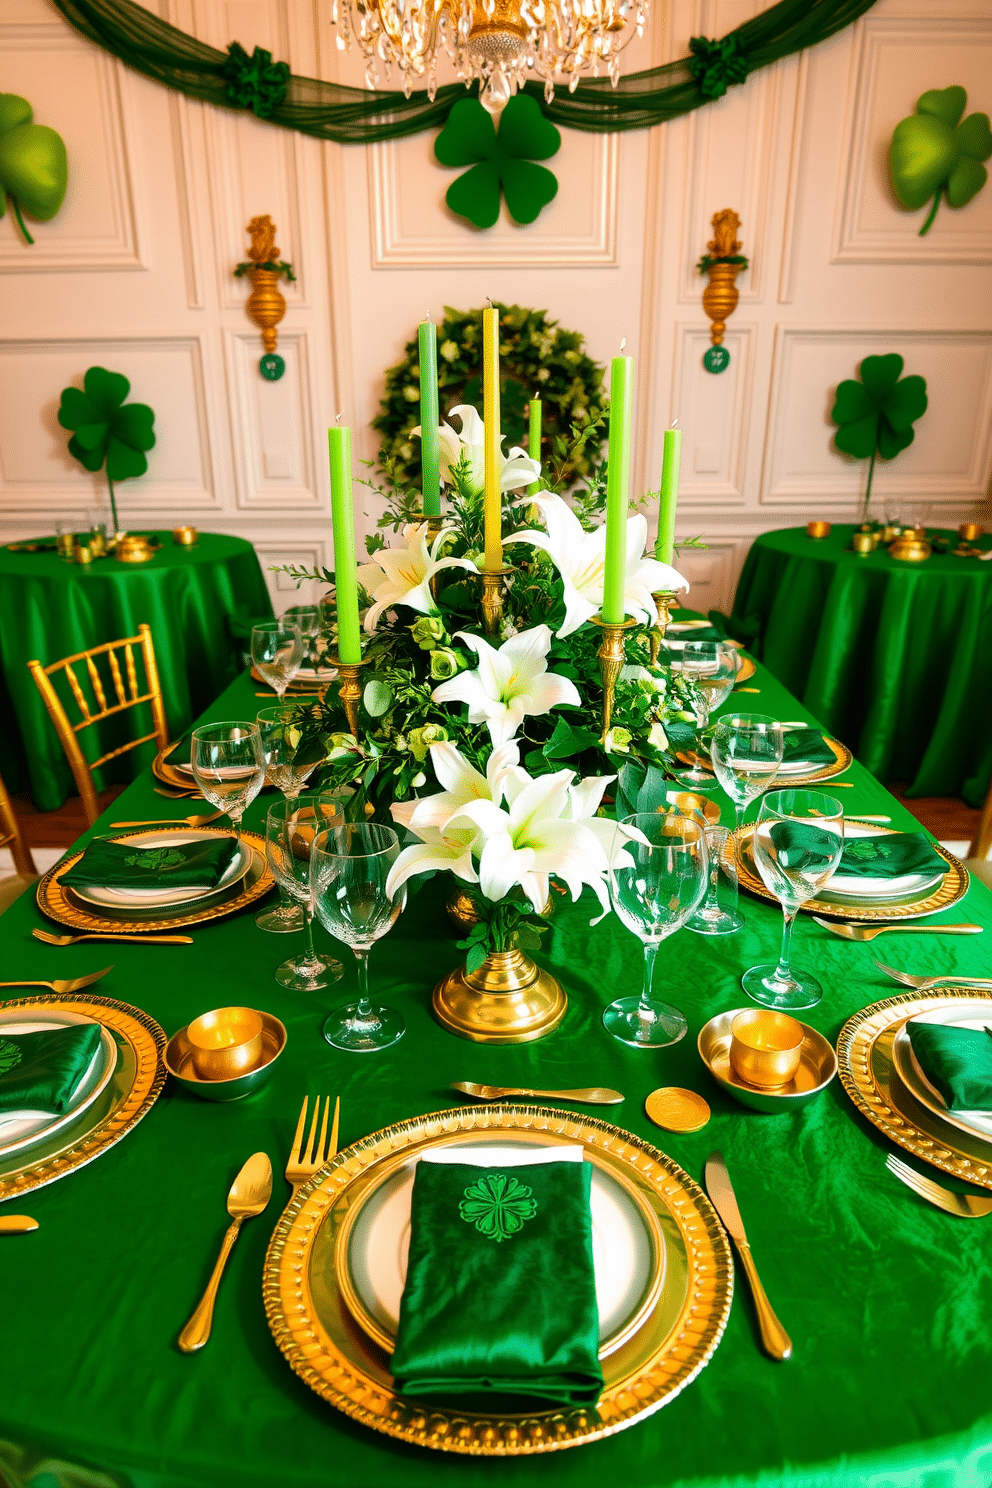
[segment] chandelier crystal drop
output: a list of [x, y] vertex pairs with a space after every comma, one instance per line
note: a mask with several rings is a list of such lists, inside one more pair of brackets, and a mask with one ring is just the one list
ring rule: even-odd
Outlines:
[[437, 58], [442, 52], [452, 59], [459, 80], [479, 80], [481, 102], [496, 115], [528, 77], [544, 80], [546, 101], [551, 102], [555, 87], [565, 85], [573, 92], [583, 73], [604, 74], [617, 84], [621, 51], [634, 35], [641, 35], [648, 15], [650, 0], [334, 0], [331, 19], [338, 29], [337, 45], [344, 49], [357, 40], [366, 60], [366, 80], [370, 89], [378, 88], [380, 63], [387, 83], [393, 66], [399, 69], [404, 94], [409, 97], [414, 81], [426, 76], [429, 98], [435, 96]]

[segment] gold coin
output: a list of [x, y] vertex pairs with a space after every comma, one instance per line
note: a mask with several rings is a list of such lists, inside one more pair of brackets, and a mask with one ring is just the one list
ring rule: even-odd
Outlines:
[[664, 1087], [651, 1092], [645, 1102], [646, 1113], [653, 1123], [666, 1130], [682, 1133], [690, 1133], [702, 1129], [709, 1121], [711, 1113], [707, 1102], [698, 1094], [690, 1090], [677, 1087]]

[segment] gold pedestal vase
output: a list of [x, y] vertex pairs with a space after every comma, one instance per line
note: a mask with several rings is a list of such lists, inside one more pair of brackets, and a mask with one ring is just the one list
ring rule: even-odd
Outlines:
[[442, 1025], [459, 1036], [475, 1042], [501, 1044], [531, 1042], [544, 1037], [558, 1027], [567, 1011], [567, 996], [560, 983], [519, 949], [491, 952], [475, 971], [469, 973], [463, 965], [453, 970], [438, 983], [433, 992], [433, 1012]]

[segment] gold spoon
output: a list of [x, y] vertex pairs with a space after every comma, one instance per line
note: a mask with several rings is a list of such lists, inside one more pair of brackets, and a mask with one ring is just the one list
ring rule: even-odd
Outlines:
[[35, 986], [48, 987], [58, 995], [67, 995], [77, 992], [101, 979], [114, 969], [110, 966], [87, 976], [73, 979], [66, 979], [50, 981], [40, 980], [28, 980], [0, 982], [0, 987], [12, 987]]
[[452, 1082], [451, 1088], [477, 1099], [491, 1101], [517, 1096], [554, 1098], [589, 1104], [616, 1104], [625, 1100], [623, 1094], [613, 1089], [597, 1087], [566, 1090], [547, 1090], [493, 1086], [468, 1082]]
[[833, 923], [813, 914], [812, 919], [824, 928], [845, 939], [859, 942], [872, 940], [882, 933], [902, 933], [969, 935], [983, 933], [983, 927], [977, 924], [967, 923], [954, 925], [913, 925], [899, 923], [873, 927], [846, 923]]
[[5, 1215], [0, 1217], [0, 1235], [7, 1234], [21, 1234], [33, 1231], [39, 1228], [38, 1222], [29, 1216], [21, 1215]]
[[227, 1209], [234, 1222], [226, 1232], [218, 1258], [202, 1299], [179, 1336], [178, 1347], [187, 1354], [203, 1347], [210, 1337], [214, 1306], [219, 1286], [228, 1257], [236, 1240], [243, 1220], [261, 1214], [269, 1202], [272, 1186], [272, 1171], [269, 1157], [263, 1152], [258, 1152], [248, 1159], [234, 1181], [228, 1195]]
[[36, 928], [31, 931], [34, 937], [48, 944], [63, 947], [87, 941], [119, 941], [152, 944], [193, 944], [192, 936], [181, 935], [146, 936], [141, 934], [94, 933], [75, 935], [55, 935]]

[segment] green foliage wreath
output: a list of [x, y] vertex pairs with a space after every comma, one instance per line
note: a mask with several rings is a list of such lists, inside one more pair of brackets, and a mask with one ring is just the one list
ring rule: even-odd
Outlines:
[[[583, 427], [601, 417], [604, 410], [603, 369], [585, 353], [582, 333], [564, 330], [546, 312], [494, 302], [500, 313], [501, 415], [506, 450], [515, 445], [527, 446], [527, 403], [537, 393], [543, 405], [542, 458], [546, 461], [556, 437], [569, 441], [571, 427]], [[420, 423], [418, 343], [415, 339], [406, 344], [404, 359], [387, 371], [380, 413], [371, 421], [382, 436], [378, 463], [400, 484], [420, 485], [420, 441], [410, 433]], [[451, 408], [463, 402], [482, 409], [482, 307], [465, 312], [445, 307], [445, 317], [437, 331], [439, 399], [442, 420]], [[602, 426], [577, 450], [572, 468], [564, 472], [567, 480], [590, 476], [600, 457]]]

